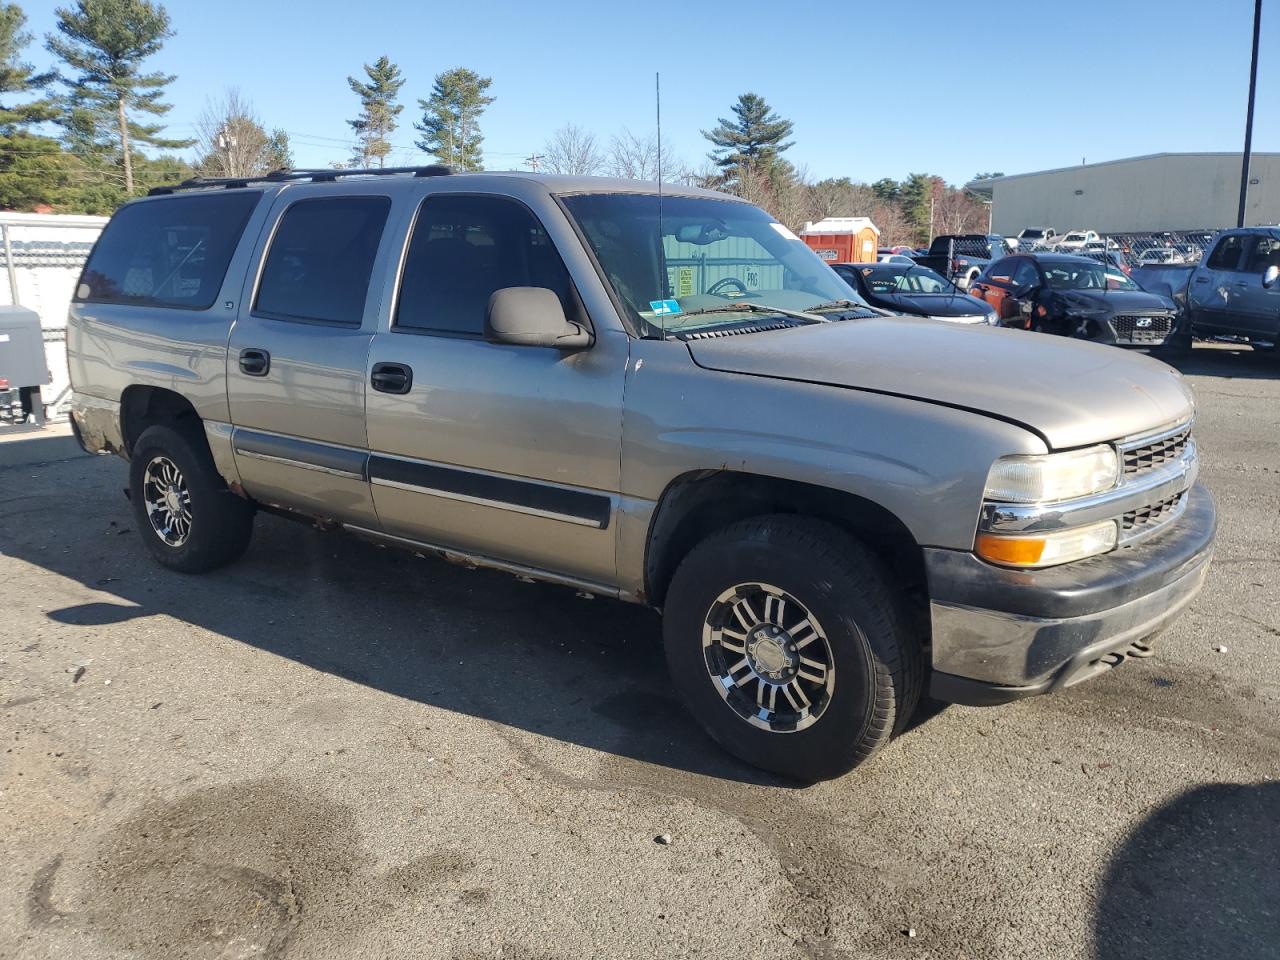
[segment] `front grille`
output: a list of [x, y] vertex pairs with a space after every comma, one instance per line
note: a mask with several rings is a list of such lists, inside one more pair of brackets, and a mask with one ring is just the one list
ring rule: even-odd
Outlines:
[[1125, 340], [1136, 343], [1160, 343], [1168, 336], [1172, 328], [1173, 318], [1168, 316], [1118, 315], [1111, 320], [1118, 339]]
[[1122, 518], [1122, 535], [1129, 537], [1157, 527], [1170, 520], [1177, 514], [1185, 495], [1184, 491], [1162, 501], [1125, 513]]
[[1126, 479], [1139, 475], [1178, 459], [1182, 454], [1190, 438], [1191, 428], [1188, 424], [1185, 428], [1142, 445], [1122, 448], [1123, 462], [1123, 472]]

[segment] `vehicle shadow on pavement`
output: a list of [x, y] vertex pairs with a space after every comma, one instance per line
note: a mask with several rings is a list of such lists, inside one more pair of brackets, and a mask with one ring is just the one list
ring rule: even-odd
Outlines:
[[[735, 781], [786, 786], [786, 782], [737, 762], [711, 740], [676, 700], [667, 678], [658, 616], [647, 608], [605, 599], [583, 599], [567, 588], [518, 581], [505, 573], [466, 569], [259, 513], [250, 550], [240, 561], [206, 576], [186, 576], [158, 568], [143, 548], [119, 488], [98, 482], [88, 489], [90, 525], [50, 515], [51, 527], [0, 515], [0, 527], [7, 553], [116, 597], [47, 611], [55, 622], [91, 627], [165, 614], [219, 635], [396, 696], [639, 761]], [[191, 633], [191, 643], [210, 643], [210, 638]], [[100, 464], [86, 461], [91, 474]]]
[[1210, 376], [1228, 379], [1244, 379], [1273, 380], [1280, 379], [1280, 355], [1276, 352], [1259, 352], [1247, 347], [1236, 349], [1225, 349], [1221, 346], [1200, 345], [1190, 353], [1179, 356], [1160, 356], [1159, 358], [1173, 366], [1185, 375]]
[[1215, 784], [1190, 789], [1164, 805], [1133, 829], [1110, 862], [1102, 882], [1095, 923], [1094, 947], [1096, 960], [1202, 960], [1209, 957], [1274, 957], [1280, 943], [1280, 902], [1277, 870], [1280, 863], [1280, 782], [1267, 782], [1253, 785]]

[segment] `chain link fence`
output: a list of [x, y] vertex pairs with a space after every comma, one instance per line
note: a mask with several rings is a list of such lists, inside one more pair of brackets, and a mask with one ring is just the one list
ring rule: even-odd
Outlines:
[[1093, 231], [1072, 231], [1041, 242], [1018, 241], [1018, 249], [1023, 252], [1042, 252], [1065, 253], [1086, 256], [1113, 264], [1127, 272], [1138, 266], [1196, 265], [1212, 246], [1213, 240], [1221, 228], [1205, 228], [1185, 231], [1100, 233]]

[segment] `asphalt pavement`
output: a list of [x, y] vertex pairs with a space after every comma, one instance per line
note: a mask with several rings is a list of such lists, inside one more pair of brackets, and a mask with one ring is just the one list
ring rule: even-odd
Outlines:
[[1182, 365], [1198, 395], [1203, 478], [1218, 500], [1222, 530], [1206, 591], [1157, 644], [1157, 653], [1062, 694], [991, 709], [953, 707], [929, 713], [871, 763], [839, 780], [801, 789], [736, 763], [705, 737], [670, 696], [660, 656], [658, 617], [646, 610], [397, 552], [263, 515], [244, 560], [203, 578], [165, 572], [146, 556], [123, 494], [123, 461], [79, 456], [41, 465], [8, 456], [0, 476], [0, 958], [537, 958], [630, 957], [1191, 959], [1280, 957], [1280, 361], [1246, 351], [1200, 347]]

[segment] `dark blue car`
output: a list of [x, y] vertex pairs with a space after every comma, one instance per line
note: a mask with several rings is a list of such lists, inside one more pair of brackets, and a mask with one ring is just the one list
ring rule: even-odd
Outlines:
[[999, 324], [998, 314], [993, 307], [967, 294], [933, 270], [919, 265], [892, 263], [832, 264], [832, 268], [871, 305], [895, 313], [935, 318], [952, 322]]

